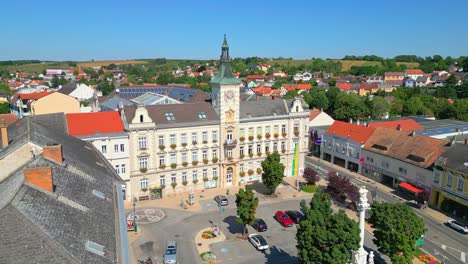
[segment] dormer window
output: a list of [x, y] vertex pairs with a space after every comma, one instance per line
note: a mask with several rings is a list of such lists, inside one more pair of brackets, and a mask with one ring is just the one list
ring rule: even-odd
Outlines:
[[207, 118], [205, 112], [198, 112], [198, 117], [201, 119], [206, 119]]
[[143, 115], [140, 115], [140, 123], [143, 123], [144, 119]]
[[175, 115], [171, 112], [167, 113], [165, 113], [165, 116], [168, 121], [174, 121], [175, 119]]

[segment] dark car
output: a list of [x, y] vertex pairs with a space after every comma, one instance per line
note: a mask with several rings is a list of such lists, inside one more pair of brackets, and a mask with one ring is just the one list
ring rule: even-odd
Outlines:
[[298, 211], [293, 210], [289, 210], [285, 212], [293, 221], [296, 225], [297, 224], [305, 217]]
[[214, 200], [219, 204], [217, 205], [223, 206], [227, 206], [228, 204], [228, 200], [226, 196], [222, 195], [218, 195], [216, 196], [215, 196]]
[[252, 227], [259, 232], [262, 232], [267, 231], [268, 228], [266, 223], [265, 223], [263, 219], [256, 219], [254, 223], [253, 225], [252, 223]]

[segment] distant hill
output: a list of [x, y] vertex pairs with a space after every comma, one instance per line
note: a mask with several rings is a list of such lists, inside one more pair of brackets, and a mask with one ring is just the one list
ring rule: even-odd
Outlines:
[[[332, 61], [339, 62], [342, 64], [342, 71], [346, 71], [350, 70], [352, 66], [381, 66], [381, 62], [377, 61], [373, 61], [351, 60], [342, 60], [336, 59]], [[297, 66], [303, 64], [309, 64], [313, 61], [311, 60], [275, 60], [268, 62], [272, 64], [273, 64], [277, 63], [281, 65], [288, 66]], [[398, 65], [403, 64], [407, 66], [407, 68], [417, 68], [419, 67], [419, 63], [413, 62], [397, 62]]]
[[139, 60], [107, 60], [105, 61], [93, 61], [83, 62], [79, 62], [76, 64], [80, 67], [88, 67], [103, 66], [107, 66], [111, 64], [117, 64], [115, 65], [122, 64], [144, 64], [148, 63], [147, 61]]

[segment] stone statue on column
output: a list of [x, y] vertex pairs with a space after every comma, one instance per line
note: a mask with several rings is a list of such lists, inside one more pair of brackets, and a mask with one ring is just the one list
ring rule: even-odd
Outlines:
[[366, 186], [361, 186], [359, 190], [360, 197], [359, 201], [357, 205], [357, 209], [359, 213], [359, 217], [360, 239], [360, 246], [358, 250], [354, 251], [353, 252], [352, 263], [355, 264], [366, 264], [367, 262], [367, 258], [368, 254], [364, 248], [365, 223], [365, 214], [366, 210], [370, 208], [367, 197], [368, 190], [364, 187]]

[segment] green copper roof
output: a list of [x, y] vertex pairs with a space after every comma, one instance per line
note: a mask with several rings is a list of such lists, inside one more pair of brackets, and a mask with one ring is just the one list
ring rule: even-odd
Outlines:
[[223, 42], [221, 58], [220, 59], [221, 63], [217, 76], [210, 82], [212, 83], [227, 84], [241, 84], [242, 82], [235, 77], [232, 72], [231, 64], [229, 56], [229, 49], [226, 38], [226, 35], [224, 35], [224, 40]]
[[224, 34], [224, 39], [223, 43], [222, 48], [228, 48], [228, 42], [227, 44], [226, 34]]

